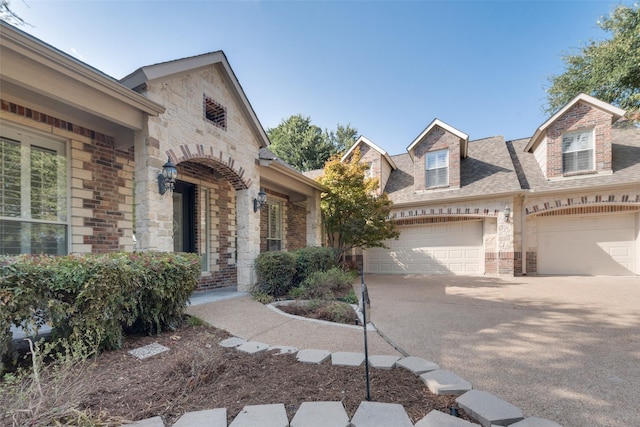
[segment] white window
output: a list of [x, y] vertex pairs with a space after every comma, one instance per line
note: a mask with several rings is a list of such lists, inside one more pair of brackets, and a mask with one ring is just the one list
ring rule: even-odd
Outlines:
[[373, 162], [366, 162], [366, 168], [364, 173], [364, 177], [368, 179], [373, 178], [372, 163]]
[[593, 135], [591, 130], [586, 132], [574, 133], [563, 135], [562, 140], [563, 162], [563, 173], [569, 173], [583, 171], [590, 171], [594, 169], [594, 158]]
[[0, 255], [39, 254], [64, 255], [68, 251], [67, 230], [67, 166], [64, 143], [34, 135], [4, 126], [0, 138]]
[[267, 250], [270, 251], [282, 250], [282, 208], [280, 202], [268, 201], [267, 204], [268, 208], [267, 237]]
[[439, 151], [428, 152], [426, 158], [426, 187], [428, 188], [446, 186], [448, 185], [448, 150], [437, 150]]

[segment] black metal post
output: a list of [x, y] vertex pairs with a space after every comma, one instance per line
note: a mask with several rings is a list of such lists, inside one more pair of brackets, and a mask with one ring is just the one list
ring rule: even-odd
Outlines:
[[366, 400], [369, 401], [371, 400], [370, 393], [370, 386], [369, 365], [368, 354], [367, 331], [366, 304], [369, 302], [368, 293], [366, 289], [366, 285], [364, 279], [364, 272], [362, 269], [361, 274], [362, 306], [363, 321], [364, 341], [365, 367], [366, 389]]

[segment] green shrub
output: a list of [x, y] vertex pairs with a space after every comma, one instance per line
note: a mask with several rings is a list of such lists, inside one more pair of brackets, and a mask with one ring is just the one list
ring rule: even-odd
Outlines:
[[294, 280], [294, 285], [296, 286], [301, 284], [307, 277], [316, 272], [329, 270], [338, 266], [339, 257], [339, 253], [335, 248], [319, 247], [307, 247], [296, 250], [292, 252], [296, 259], [296, 274]]
[[294, 285], [294, 281], [296, 273], [296, 259], [293, 253], [289, 252], [266, 252], [260, 254], [256, 259], [255, 266], [257, 277], [256, 291], [259, 291], [275, 297], [279, 297], [285, 295]]
[[0, 257], [0, 334], [9, 330], [12, 323], [17, 326], [28, 324], [31, 334], [46, 322], [52, 325], [55, 338], [68, 338], [70, 342], [98, 343], [100, 349], [118, 348], [121, 344], [123, 331], [132, 329], [153, 334], [165, 329], [180, 320], [189, 297], [194, 289], [200, 274], [199, 256], [195, 254], [147, 253], [113, 253], [115, 254], [53, 257], [49, 256], [36, 256]]
[[346, 272], [340, 268], [336, 267], [325, 271], [314, 272], [305, 279], [302, 286], [305, 290], [303, 298], [310, 299], [318, 298], [327, 300], [345, 296], [352, 290], [352, 284], [355, 278], [354, 272]]
[[354, 309], [349, 304], [338, 301], [330, 301], [320, 307], [318, 317], [324, 320], [327, 320], [332, 322], [348, 324], [355, 324], [357, 319]]

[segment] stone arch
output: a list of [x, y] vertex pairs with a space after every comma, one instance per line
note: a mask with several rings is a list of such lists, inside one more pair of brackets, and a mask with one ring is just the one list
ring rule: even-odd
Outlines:
[[201, 144], [197, 145], [192, 145], [184, 144], [178, 147], [179, 153], [178, 155], [174, 149], [167, 150], [167, 155], [176, 165], [183, 162], [192, 161], [211, 167], [223, 176], [233, 187], [236, 191], [245, 190], [251, 187], [252, 183], [251, 178], [245, 178], [246, 170], [230, 156], [226, 155], [220, 150], [219, 154], [214, 153], [213, 147], [205, 147]]

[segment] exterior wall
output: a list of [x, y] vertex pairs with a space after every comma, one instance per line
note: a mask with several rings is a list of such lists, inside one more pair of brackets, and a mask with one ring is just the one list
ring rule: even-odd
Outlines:
[[568, 110], [565, 114], [550, 125], [546, 131], [547, 153], [547, 162], [546, 177], [555, 178], [564, 176], [563, 172], [562, 151], [562, 133], [586, 129], [594, 129], [595, 171], [600, 173], [605, 172], [612, 173], [611, 122], [612, 118], [610, 114], [584, 103], [579, 102]]
[[131, 150], [124, 151], [116, 149], [113, 137], [106, 135], [84, 126], [60, 119], [53, 114], [46, 114], [34, 109], [3, 100], [1, 104], [0, 120], [19, 126], [27, 131], [31, 131], [65, 140], [69, 175], [68, 181], [69, 207], [68, 235], [70, 240], [69, 249], [70, 253], [102, 253], [133, 250], [133, 173], [134, 169], [133, 154]]
[[534, 156], [541, 169], [546, 178], [547, 176], [547, 142], [546, 137], [534, 151]]
[[[361, 158], [360, 163], [371, 163], [370, 169], [371, 177], [378, 179], [379, 183], [382, 184], [382, 161], [381, 163], [382, 155], [378, 151], [370, 147], [369, 145], [363, 143], [360, 144]], [[380, 185], [377, 192], [381, 193], [384, 186]]]
[[444, 149], [448, 149], [449, 167], [449, 188], [455, 188], [460, 187], [460, 139], [454, 135], [437, 126], [414, 148], [414, 173], [415, 191], [421, 191], [426, 190], [426, 156], [427, 152]]
[[380, 188], [382, 189], [386, 188], [386, 185], [388, 181], [390, 175], [392, 171], [392, 167], [391, 166], [386, 160], [383, 156], [381, 162], [381, 167]]
[[[282, 211], [282, 250], [286, 250], [290, 251], [308, 246], [307, 243], [307, 208], [290, 201], [286, 195], [265, 188], [269, 200], [277, 201], [281, 203]], [[267, 240], [268, 214], [266, 209], [260, 209], [260, 252], [266, 252], [268, 248]]]
[[[248, 290], [254, 282], [253, 262], [259, 251], [259, 214], [253, 212], [253, 199], [259, 191], [259, 172], [257, 162], [260, 140], [248, 123], [249, 119], [231, 91], [217, 66], [213, 65], [205, 69], [148, 82], [143, 95], [164, 106], [167, 110], [161, 116], [148, 118], [148, 127], [136, 140], [136, 160], [141, 162], [136, 171], [136, 181], [140, 184], [136, 196], [139, 201], [150, 209], [136, 216], [137, 228], [147, 236], [141, 243], [140, 250], [172, 251], [173, 210], [167, 207], [167, 198], [158, 195], [156, 177], [169, 156], [177, 166], [182, 162], [199, 163], [212, 168], [234, 189], [235, 213], [219, 211], [220, 216], [236, 216], [240, 219], [235, 230], [230, 230], [237, 242], [237, 282], [239, 290]], [[221, 128], [205, 119], [203, 96], [210, 97], [225, 108], [226, 127]], [[211, 270], [212, 277], [224, 273]], [[219, 248], [222, 252], [227, 243], [222, 243]], [[220, 256], [230, 259], [228, 253]]]

